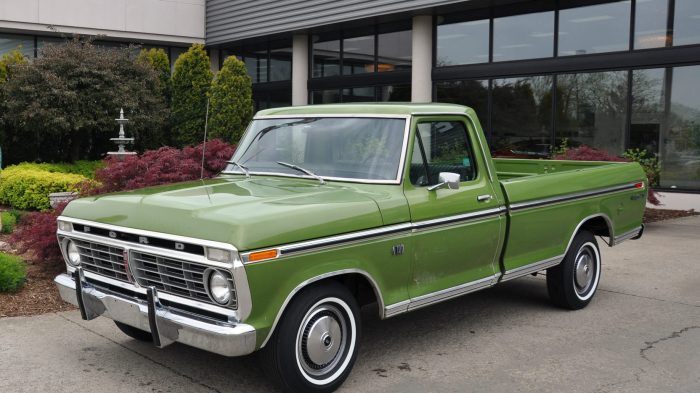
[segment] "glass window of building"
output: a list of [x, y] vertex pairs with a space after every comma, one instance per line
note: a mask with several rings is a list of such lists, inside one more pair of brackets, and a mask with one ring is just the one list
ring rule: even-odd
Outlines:
[[343, 38], [343, 75], [349, 75], [375, 72], [375, 50], [374, 45], [375, 37], [373, 34], [355, 37]]
[[20, 50], [26, 57], [30, 58], [34, 57], [34, 36], [10, 35], [0, 34], [0, 57], [4, 54], [12, 51], [16, 49]]
[[406, 85], [388, 85], [379, 87], [379, 94], [378, 101], [385, 102], [411, 102], [411, 84]]
[[411, 68], [412, 52], [412, 32], [409, 30], [378, 34], [378, 60], [377, 71], [381, 72], [399, 70], [408, 70]]
[[597, 149], [605, 150], [614, 155], [620, 155], [624, 150], [624, 138], [626, 127], [628, 71], [612, 71], [608, 72], [565, 74], [557, 76], [557, 89], [556, 106], [557, 110], [556, 127], [556, 139], [568, 138], [569, 146], [575, 147], [584, 144]]
[[549, 156], [552, 141], [551, 136], [552, 96], [553, 76], [534, 76], [521, 78], [497, 79], [492, 80], [492, 117], [491, 128], [492, 134], [490, 146], [495, 156], [506, 157], [533, 158], [544, 158]]
[[291, 80], [292, 60], [292, 47], [283, 47], [285, 48], [271, 49], [270, 54], [270, 76], [269, 80], [273, 82], [276, 81]]
[[696, 0], [675, 0], [673, 43], [675, 45], [681, 45], [696, 44], [700, 43], [700, 1]]
[[543, 12], [519, 15], [495, 18], [493, 30], [493, 61], [502, 61], [552, 57], [554, 48], [554, 11]]
[[375, 86], [370, 86], [368, 87], [362, 87], [346, 88], [342, 90], [342, 102], [372, 102], [376, 101], [375, 96]]
[[321, 104], [340, 103], [340, 93], [338, 89], [329, 89], [327, 90], [317, 90], [312, 92], [312, 104]]
[[330, 38], [326, 39], [318, 36], [313, 36], [313, 66], [313, 77], [327, 77], [340, 75], [340, 40], [336, 38]]
[[489, 85], [487, 80], [460, 80], [456, 81], [451, 81], [437, 82], [436, 89], [437, 102], [461, 104], [470, 107], [476, 111], [478, 117], [482, 123], [482, 126], [486, 132], [488, 113], [488, 91]]
[[665, 95], [666, 68], [634, 70], [632, 80], [632, 109], [629, 141], [628, 148], [633, 148], [643, 149], [655, 155], [659, 154], [659, 138], [667, 116], [664, 99]]
[[672, 81], [670, 85], [670, 92], [668, 123], [667, 129], [662, 131], [660, 139], [660, 150], [662, 166], [660, 177], [660, 186], [666, 188], [679, 188], [691, 190], [700, 190], [700, 95], [696, 92], [700, 91], [700, 66], [673, 67], [668, 76]]
[[560, 56], [575, 55], [629, 50], [631, 0], [615, 2], [560, 10], [559, 16], [559, 40], [558, 49]]
[[437, 30], [436, 67], [458, 65], [480, 63], [485, 63], [489, 61], [489, 34], [490, 24], [488, 19], [468, 21], [466, 22], [438, 24]]
[[662, 47], [666, 46], [669, 38], [668, 25], [668, 20], [669, 0], [637, 0], [635, 12], [635, 30], [634, 49], [641, 49]]

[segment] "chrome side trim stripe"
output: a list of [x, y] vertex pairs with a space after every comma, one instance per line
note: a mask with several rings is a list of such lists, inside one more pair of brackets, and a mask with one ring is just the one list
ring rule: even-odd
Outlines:
[[536, 272], [547, 269], [547, 268], [558, 265], [565, 258], [565, 254], [557, 256], [537, 262], [506, 271], [501, 278], [500, 282], [504, 282], [509, 280], [527, 275]]
[[495, 216], [505, 212], [505, 208], [500, 207], [498, 208], [492, 208], [464, 214], [435, 219], [421, 221], [412, 223], [412, 229], [418, 230], [436, 226], [452, 224]]
[[[446, 225], [452, 225], [494, 217], [505, 214], [506, 210], [504, 207], [498, 207], [452, 216], [429, 220], [391, 225], [383, 227], [327, 237], [275, 247], [268, 248], [279, 250], [278, 257], [286, 256], [291, 254], [308, 251], [313, 249], [329, 247], [364, 240], [397, 234], [412, 231], [419, 231], [434, 227]], [[252, 250], [240, 254], [244, 263], [249, 263], [249, 255], [259, 250]]]
[[453, 287], [438, 291], [411, 299], [407, 310], [410, 311], [433, 304], [434, 303], [443, 301], [488, 287], [489, 287], [495, 284], [497, 280], [498, 274], [494, 274], [485, 278]]
[[618, 245], [624, 241], [628, 240], [637, 236], [642, 229], [642, 225], [638, 227], [633, 229], [618, 236], [615, 236], [613, 245]]
[[389, 318], [393, 316], [401, 314], [407, 311], [411, 300], [405, 300], [400, 302], [389, 305], [384, 308], [384, 318]]
[[570, 194], [554, 197], [536, 200], [514, 203], [509, 206], [511, 211], [516, 211], [525, 209], [538, 207], [581, 199], [609, 194], [635, 189], [635, 183], [631, 183], [627, 184], [621, 185], [601, 189]]
[[[412, 227], [410, 223], [405, 223], [368, 230], [323, 238], [286, 245], [278, 248], [280, 255], [286, 255], [307, 250], [321, 247], [325, 247], [377, 237], [390, 235], [402, 232], [409, 231]], [[244, 253], [244, 261], [246, 261], [248, 253]]]

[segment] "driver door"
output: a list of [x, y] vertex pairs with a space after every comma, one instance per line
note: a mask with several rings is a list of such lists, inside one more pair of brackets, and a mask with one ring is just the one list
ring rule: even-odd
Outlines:
[[[404, 192], [409, 205], [411, 220], [416, 228], [413, 235], [415, 252], [414, 257], [413, 280], [408, 287], [411, 300], [410, 308], [419, 307], [493, 284], [497, 268], [497, 252], [500, 248], [503, 221], [504, 217], [500, 209], [482, 156], [476, 154], [479, 142], [471, 125], [464, 116], [418, 117], [413, 124], [413, 141], [410, 166], [404, 184]], [[459, 173], [459, 189], [439, 188], [431, 191], [431, 186], [438, 184], [440, 172]]]

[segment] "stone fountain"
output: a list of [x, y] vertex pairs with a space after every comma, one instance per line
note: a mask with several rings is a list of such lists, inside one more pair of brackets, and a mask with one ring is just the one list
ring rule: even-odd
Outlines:
[[114, 120], [119, 124], [120, 129], [119, 132], [119, 136], [116, 138], [110, 138], [110, 140], [115, 142], [118, 147], [118, 151], [114, 152], [108, 152], [107, 154], [121, 160], [126, 156], [135, 155], [137, 152], [129, 152], [125, 150], [125, 146], [134, 142], [134, 138], [127, 138], [125, 134], [124, 126], [129, 120], [124, 117], [124, 112], [122, 107], [120, 110], [120, 117]]

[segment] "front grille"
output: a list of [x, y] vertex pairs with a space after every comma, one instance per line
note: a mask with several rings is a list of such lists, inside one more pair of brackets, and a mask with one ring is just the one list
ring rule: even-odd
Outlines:
[[75, 239], [75, 243], [79, 251], [81, 258], [81, 265], [84, 270], [126, 282], [130, 282], [124, 262], [124, 249], [117, 247]]
[[[177, 259], [135, 251], [131, 251], [130, 265], [135, 278], [140, 286], [153, 286], [160, 291], [171, 294], [186, 297], [206, 303], [218, 305], [210, 299], [204, 286], [204, 273], [208, 266]], [[236, 295], [235, 290], [232, 294], [233, 299], [230, 306], [236, 308]], [[229, 272], [220, 271], [226, 275], [233, 288], [233, 280]]]

